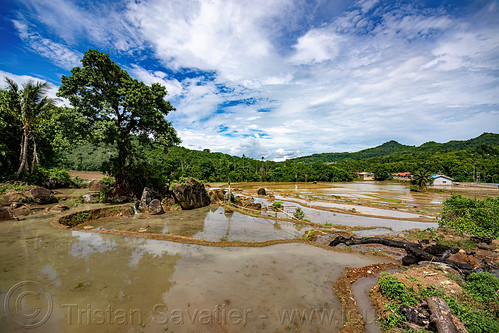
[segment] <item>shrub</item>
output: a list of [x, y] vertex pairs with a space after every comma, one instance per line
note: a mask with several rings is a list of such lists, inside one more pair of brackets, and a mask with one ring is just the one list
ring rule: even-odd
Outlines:
[[487, 272], [474, 272], [468, 276], [466, 285], [465, 287], [474, 298], [481, 302], [494, 302], [499, 303], [499, 298], [498, 294], [499, 290], [499, 279], [491, 273]]
[[496, 315], [490, 312], [490, 310], [481, 306], [476, 302], [482, 302], [490, 297], [496, 297], [497, 301], [496, 291], [499, 286], [499, 280], [489, 273], [474, 273], [470, 274], [466, 288], [473, 298], [473, 302], [462, 302], [453, 297], [445, 295], [442, 288], [437, 288], [431, 285], [424, 287], [420, 286], [418, 291], [408, 288], [395, 277], [387, 273], [382, 273], [378, 282], [381, 292], [391, 301], [386, 305], [386, 309], [390, 311], [387, 317], [382, 320], [382, 324], [385, 328], [390, 328], [403, 326], [406, 319], [399, 309], [400, 304], [404, 304], [412, 307], [427, 298], [433, 296], [441, 297], [447, 304], [453, 313], [464, 323], [467, 330], [471, 333], [499, 332], [499, 322]]
[[499, 198], [493, 198], [489, 197], [483, 200], [471, 198], [464, 198], [460, 195], [453, 195], [444, 201], [444, 207], [439, 224], [446, 225], [457, 230], [464, 231], [476, 236], [482, 236], [495, 238], [499, 238], [499, 221], [496, 216], [499, 216]]

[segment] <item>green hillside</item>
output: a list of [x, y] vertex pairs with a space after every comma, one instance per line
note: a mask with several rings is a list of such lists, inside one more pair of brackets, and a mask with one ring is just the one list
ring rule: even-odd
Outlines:
[[[242, 181], [346, 181], [354, 179], [354, 172], [367, 171], [375, 173], [377, 180], [391, 179], [392, 173], [409, 171], [413, 173], [419, 170], [435, 173], [440, 171], [458, 181], [468, 181], [499, 182], [499, 134], [485, 133], [478, 137], [464, 141], [451, 141], [447, 143], [428, 142], [418, 147], [403, 145], [395, 141], [390, 141], [380, 146], [353, 153], [339, 153], [319, 154], [278, 162], [257, 160], [245, 157], [236, 157], [226, 154], [209, 152], [209, 150], [199, 151], [177, 146], [169, 148], [166, 152], [159, 148], [143, 147], [147, 151], [144, 162], [151, 176], [168, 180], [191, 176], [208, 181]], [[110, 158], [116, 154], [116, 148], [109, 146], [96, 146], [86, 143], [64, 153], [61, 163], [64, 168], [82, 170], [100, 170]], [[327, 165], [326, 162], [335, 162]]]
[[321, 162], [337, 162], [348, 159], [357, 160], [362, 160], [377, 157], [388, 156], [394, 154], [400, 154], [407, 153], [411, 154], [425, 152], [444, 152], [457, 151], [484, 146], [485, 150], [487, 146], [494, 147], [499, 146], [499, 134], [489, 133], [484, 133], [478, 137], [464, 141], [450, 141], [446, 143], [437, 143], [433, 141], [427, 142], [418, 147], [401, 144], [393, 140], [385, 143], [379, 146], [351, 153], [346, 152], [338, 153], [323, 153], [300, 157], [293, 159], [296, 162], [308, 163]]

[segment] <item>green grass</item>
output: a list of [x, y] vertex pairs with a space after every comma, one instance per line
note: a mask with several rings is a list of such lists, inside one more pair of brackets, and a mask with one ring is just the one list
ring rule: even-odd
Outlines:
[[398, 327], [404, 328], [406, 319], [399, 309], [400, 305], [414, 306], [420, 303], [428, 297], [436, 296], [443, 298], [451, 310], [465, 326], [470, 333], [499, 332], [499, 320], [496, 313], [489, 304], [498, 303], [498, 298], [495, 294], [499, 285], [499, 279], [490, 273], [472, 273], [469, 277], [464, 289], [462, 295], [450, 296], [446, 295], [442, 287], [438, 288], [432, 285], [425, 287], [421, 287], [417, 290], [407, 287], [394, 276], [387, 273], [382, 273], [378, 282], [381, 291], [390, 301], [386, 307], [390, 314], [382, 320], [381, 324], [385, 330], [389, 330]]

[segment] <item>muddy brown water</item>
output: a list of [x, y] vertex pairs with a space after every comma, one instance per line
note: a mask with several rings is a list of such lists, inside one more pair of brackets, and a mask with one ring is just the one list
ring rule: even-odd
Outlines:
[[[337, 332], [343, 323], [340, 304], [333, 290], [333, 282], [343, 275], [346, 267], [359, 267], [391, 261], [387, 258], [334, 251], [300, 243], [284, 244], [256, 248], [236, 247], [211, 247], [132, 237], [50, 228], [49, 223], [57, 214], [30, 217], [20, 221], [0, 222], [0, 332], [82, 332], [95, 331], [118, 332], [281, 332], [292, 331]], [[403, 201], [399, 207], [422, 204], [438, 207], [448, 194], [411, 194], [405, 185], [368, 183], [359, 182], [346, 184], [241, 184], [242, 192], [253, 196], [257, 187], [265, 187], [281, 197], [288, 214], [299, 206], [312, 222], [364, 226], [391, 227], [392, 231], [381, 228], [356, 232], [360, 235], [395, 233], [406, 229], [436, 227], [433, 223], [344, 214], [310, 206], [310, 201], [334, 202], [336, 197], [379, 201], [364, 194], [372, 194]], [[246, 242], [298, 238], [310, 227], [288, 222], [250, 216], [236, 212], [228, 213], [221, 207], [211, 206], [191, 211], [169, 212], [163, 215], [144, 219], [140, 216], [89, 222], [96, 228], [137, 231], [141, 229], [148, 233], [168, 233], [211, 241], [228, 240]], [[372, 281], [355, 284], [354, 293], [362, 311], [371, 311], [366, 293]], [[70, 211], [96, 208], [100, 205], [82, 205]], [[68, 190], [60, 195], [76, 195], [81, 193]], [[399, 216], [409, 216], [416, 213], [406, 210]], [[377, 330], [375, 323], [366, 329]], [[269, 199], [260, 199], [261, 203], [268, 204]], [[383, 214], [396, 214], [387, 209]], [[292, 192], [298, 196], [286, 198]], [[372, 316], [365, 321], [372, 322]]]
[[[337, 331], [343, 322], [340, 304], [333, 291], [332, 284], [344, 271], [344, 266], [355, 267], [390, 261], [385, 258], [332, 251], [304, 244], [283, 244], [260, 248], [215, 248], [107, 234], [99, 234], [50, 228], [49, 223], [56, 215], [51, 214], [0, 223], [0, 256], [1, 260], [0, 281], [0, 330], [8, 332], [81, 332], [96, 331], [119, 332], [238, 332], [304, 330], [327, 332]], [[207, 209], [186, 212], [176, 212], [171, 224], [166, 223], [167, 228], [195, 236], [216, 239], [228, 231], [223, 225], [229, 218], [218, 210]], [[292, 226], [277, 229], [268, 221], [261, 225], [235, 213], [231, 217], [231, 228], [228, 237], [253, 239], [259, 241], [265, 238], [264, 234], [275, 232], [272, 237], [294, 237], [296, 229]], [[255, 223], [266, 232], [244, 232], [244, 225]], [[185, 230], [181, 222], [194, 224]], [[205, 226], [199, 226], [203, 218]], [[87, 208], [81, 205], [78, 210]]]

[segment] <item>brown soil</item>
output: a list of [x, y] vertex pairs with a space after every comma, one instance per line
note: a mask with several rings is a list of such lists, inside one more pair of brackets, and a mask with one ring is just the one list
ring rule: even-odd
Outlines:
[[354, 282], [360, 278], [371, 276], [380, 272], [383, 271], [400, 267], [401, 264], [389, 263], [387, 264], [375, 264], [364, 267], [350, 269], [346, 268], [346, 272], [344, 276], [340, 277], [334, 284], [334, 288], [337, 296], [340, 299], [345, 316], [345, 323], [340, 332], [349, 333], [364, 332], [365, 321], [359, 311], [351, 289]]
[[76, 171], [72, 170], [68, 172], [69, 174], [72, 178], [76, 176], [77, 176], [80, 178], [88, 180], [97, 179], [103, 179], [107, 175], [103, 173], [98, 171]]
[[[423, 287], [434, 286], [438, 288], [441, 287], [446, 295], [453, 296], [455, 297], [461, 294], [463, 288], [454, 280], [460, 280], [461, 277], [451, 271], [447, 271], [435, 265], [431, 264], [432, 265], [420, 266], [413, 266], [402, 272], [392, 274], [408, 288], [412, 288], [416, 291]], [[379, 286], [377, 283], [370, 291], [371, 300], [377, 313], [378, 319], [382, 319], [387, 318], [391, 311], [387, 310], [386, 305], [391, 301], [382, 294]]]

